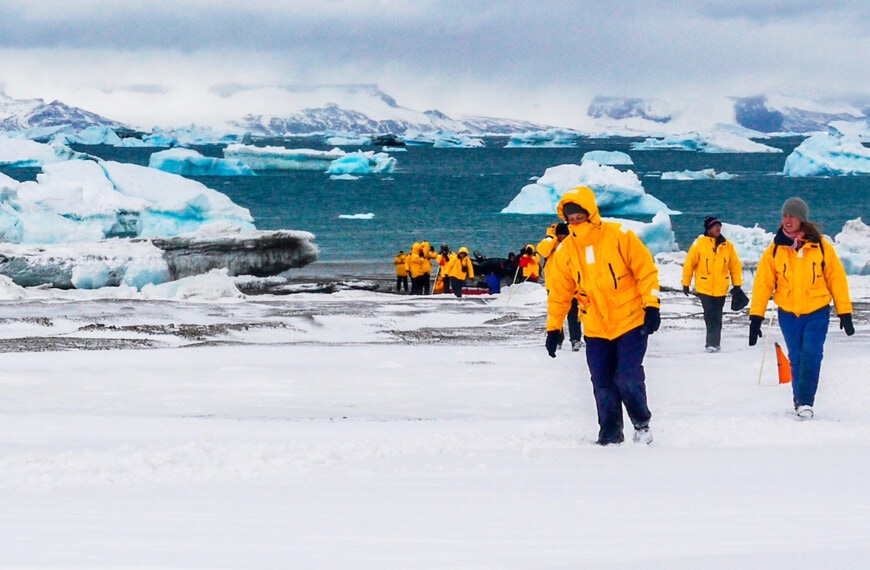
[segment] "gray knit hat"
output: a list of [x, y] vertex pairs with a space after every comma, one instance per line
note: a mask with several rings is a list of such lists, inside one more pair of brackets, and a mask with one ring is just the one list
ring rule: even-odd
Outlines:
[[802, 222], [806, 223], [808, 220], [809, 206], [801, 199], [793, 196], [785, 201], [782, 207], [782, 215], [784, 216], [789, 215], [797, 218]]

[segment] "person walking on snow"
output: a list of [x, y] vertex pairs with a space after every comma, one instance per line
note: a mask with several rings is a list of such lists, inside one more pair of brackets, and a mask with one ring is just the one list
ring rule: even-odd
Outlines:
[[748, 300], [742, 290], [742, 265], [732, 243], [721, 234], [722, 222], [711, 215], [704, 218], [704, 234], [698, 237], [688, 251], [682, 274], [682, 284], [684, 295], [690, 295], [689, 287], [694, 274], [695, 289], [702, 306], [706, 328], [706, 336], [705, 347], [708, 352], [720, 352], [723, 310], [730, 283], [733, 287], [731, 291], [733, 301], [732, 306], [739, 310], [745, 307]]
[[[560, 244], [569, 234], [569, 226], [565, 223], [559, 223], [548, 226], [547, 235], [537, 244], [537, 250], [542, 259], [544, 283], [545, 289], [549, 292], [549, 287], [547, 283], [547, 266], [559, 249]], [[572, 351], [577, 352], [584, 346], [582, 338], [582, 327], [579, 318], [579, 309], [576, 297], [571, 301], [571, 307], [567, 315], [569, 338]]]
[[464, 246], [459, 248], [458, 252], [455, 256], [451, 256], [444, 270], [447, 277], [449, 277], [451, 289], [457, 298], [462, 297], [462, 289], [467, 279], [474, 279], [474, 272], [471, 260], [468, 256], [468, 249]]
[[586, 357], [595, 396], [599, 426], [598, 445], [620, 444], [623, 440], [623, 405], [635, 429], [633, 440], [638, 443], [651, 443], [650, 420], [652, 416], [648, 407], [643, 362], [649, 338], [660, 327], [660, 311], [658, 271], [650, 252], [634, 232], [618, 223], [601, 221], [593, 190], [581, 185], [565, 193], [557, 206], [557, 214], [569, 224], [570, 235], [560, 245], [560, 253], [550, 267], [546, 348], [551, 357], [555, 357], [565, 317], [575, 296], [579, 302], [586, 339]]
[[395, 271], [397, 279], [396, 284], [396, 288], [397, 292], [401, 292], [403, 286], [405, 292], [408, 293], [408, 256], [401, 249], [394, 259]]
[[749, 346], [754, 346], [762, 335], [761, 329], [768, 302], [772, 295], [778, 310], [779, 325], [786, 343], [792, 376], [793, 404], [797, 420], [812, 420], [815, 396], [817, 391], [824, 345], [830, 320], [830, 304], [832, 299], [840, 321], [839, 326], [847, 336], [852, 336], [855, 331], [852, 320], [852, 307], [845, 270], [831, 242], [822, 236], [814, 224], [808, 221], [809, 207], [802, 199], [794, 197], [785, 201], [782, 207], [782, 223], [775, 236], [773, 242], [763, 253], [759, 261], [753, 288], [750, 312]]

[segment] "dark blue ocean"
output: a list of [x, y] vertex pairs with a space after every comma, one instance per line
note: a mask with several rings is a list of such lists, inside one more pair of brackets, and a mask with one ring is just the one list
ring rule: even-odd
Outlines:
[[[685, 250], [702, 230], [703, 217], [712, 214], [727, 222], [750, 227], [756, 223], [772, 232], [779, 224], [781, 203], [790, 196], [802, 196], [811, 206], [810, 216], [830, 235], [838, 233], [846, 221], [858, 217], [870, 222], [870, 176], [791, 178], [780, 175], [787, 155], [802, 141], [801, 137], [764, 140], [764, 144], [783, 148], [783, 153], [732, 153], [716, 154], [662, 150], [634, 151], [629, 148], [633, 138], [586, 139], [577, 148], [503, 148], [504, 139], [487, 139], [487, 149], [444, 149], [416, 146], [391, 154], [399, 161], [394, 174], [367, 176], [353, 181], [333, 180], [321, 172], [271, 172], [252, 177], [202, 177], [196, 179], [250, 210], [259, 229], [299, 229], [314, 233], [322, 258], [314, 265], [327, 272], [329, 267], [364, 266], [377, 273], [392, 271], [392, 257], [401, 249], [407, 251], [413, 242], [426, 239], [435, 245], [446, 242], [454, 249], [464, 245], [489, 257], [503, 257], [529, 243], [539, 242], [554, 216], [499, 214], [533, 176], [541, 176], [548, 167], [578, 162], [588, 150], [617, 150], [629, 154], [646, 191], [682, 213], [671, 217], [679, 247]], [[76, 148], [107, 159], [146, 165], [153, 149], [132, 149], [109, 147], [80, 147]], [[659, 179], [665, 171], [699, 170], [706, 168], [737, 175], [733, 180], [672, 181]], [[329, 149], [315, 138], [262, 142], [292, 148]], [[339, 220], [339, 214], [374, 213], [372, 220]], [[222, 146], [196, 147], [207, 156], [222, 156]]]

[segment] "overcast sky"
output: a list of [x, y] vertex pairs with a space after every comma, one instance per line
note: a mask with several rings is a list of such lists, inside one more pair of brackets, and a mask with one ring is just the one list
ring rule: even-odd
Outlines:
[[[870, 3], [866, 0], [600, 0], [379, 0], [179, 0], [142, 2], [137, 0], [0, 0], [0, 86], [10, 97], [57, 99], [123, 120], [140, 115], [207, 113], [201, 95], [209, 86], [233, 83], [267, 85], [334, 83], [374, 83], [404, 106], [417, 110], [438, 109], [450, 115], [474, 114], [566, 123], [564, 118], [583, 113], [594, 95], [703, 98], [711, 94], [750, 95], [768, 91], [870, 92]], [[143, 98], [129, 97], [125, 117], [119, 117], [120, 94], [172, 94], [172, 109], [143, 109]]]

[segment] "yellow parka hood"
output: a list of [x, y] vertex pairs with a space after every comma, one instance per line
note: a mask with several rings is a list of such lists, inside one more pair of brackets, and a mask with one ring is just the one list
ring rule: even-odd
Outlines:
[[589, 216], [589, 223], [596, 225], [600, 224], [601, 220], [594, 192], [588, 186], [579, 186], [570, 190], [563, 195], [557, 206], [557, 213], [559, 217], [567, 222], [567, 218], [563, 210], [566, 203], [573, 203], [579, 206], [588, 212]]

